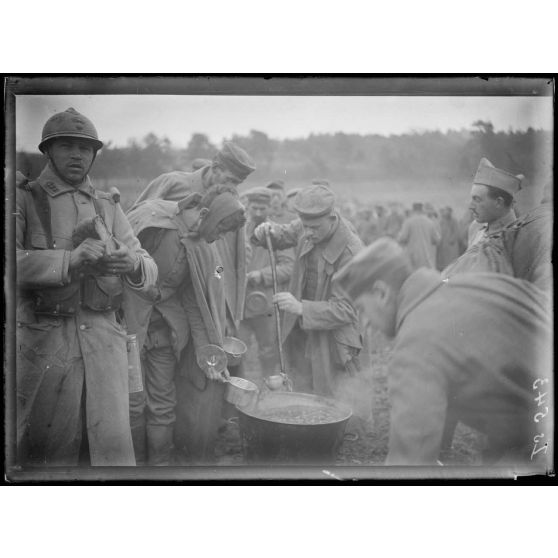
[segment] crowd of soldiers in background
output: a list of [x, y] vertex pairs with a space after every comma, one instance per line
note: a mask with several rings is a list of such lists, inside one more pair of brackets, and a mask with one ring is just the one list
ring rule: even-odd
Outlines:
[[468, 229], [472, 219], [470, 212], [466, 211], [460, 220], [456, 219], [451, 206], [444, 206], [437, 209], [430, 203], [415, 202], [411, 208], [405, 206], [398, 202], [391, 202], [385, 205], [371, 204], [366, 207], [357, 208], [355, 202], [341, 202], [341, 213], [353, 223], [362, 241], [367, 245], [382, 237], [390, 237], [398, 240], [404, 222], [414, 214], [423, 214], [434, 223], [439, 231], [440, 241], [436, 248], [436, 268], [441, 271], [450, 263], [465, 251], [467, 247]]
[[[405, 222], [412, 217], [420, 219], [427, 218], [434, 224], [438, 232], [438, 240], [431, 246], [431, 258], [420, 263], [441, 271], [465, 252], [468, 246], [469, 228], [474, 218], [468, 208], [458, 220], [451, 206], [434, 207], [430, 202], [414, 202], [411, 207], [399, 202], [389, 202], [381, 204], [344, 197], [338, 195], [336, 205], [340, 215], [351, 223], [364, 245], [369, 245], [380, 238], [390, 237], [412, 249], [408, 241], [404, 241], [400, 236]], [[292, 205], [295, 196], [300, 192], [301, 188], [292, 188], [285, 191], [285, 184], [279, 180], [266, 185], [272, 192], [270, 220], [283, 224], [297, 217]], [[315, 179], [311, 183], [329, 186], [329, 181], [322, 179]], [[241, 193], [241, 201], [247, 204], [249, 191]]]

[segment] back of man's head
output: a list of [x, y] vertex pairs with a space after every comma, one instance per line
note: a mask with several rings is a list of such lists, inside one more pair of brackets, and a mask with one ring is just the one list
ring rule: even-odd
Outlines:
[[397, 292], [413, 271], [412, 265], [401, 247], [395, 240], [386, 237], [379, 239], [362, 250], [340, 270], [333, 277], [334, 284], [343, 290], [350, 298], [354, 300], [366, 291], [371, 291], [375, 282], [380, 280], [384, 282]]

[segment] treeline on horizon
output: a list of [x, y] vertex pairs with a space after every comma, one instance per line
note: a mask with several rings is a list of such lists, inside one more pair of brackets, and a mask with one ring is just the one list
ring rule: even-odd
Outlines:
[[[256, 161], [257, 168], [250, 181], [267, 181], [277, 178], [302, 181], [314, 178], [326, 178], [337, 183], [375, 179], [389, 180], [442, 179], [452, 182], [473, 177], [481, 157], [486, 157], [496, 166], [515, 174], [524, 174], [528, 183], [541, 184], [551, 179], [552, 167], [553, 141], [552, 132], [530, 128], [524, 131], [495, 131], [492, 123], [479, 120], [470, 125], [472, 129], [446, 132], [428, 131], [386, 136], [338, 133], [332, 134], [312, 134], [305, 138], [279, 140], [268, 137], [265, 133], [253, 130], [246, 136], [234, 135], [229, 139], [245, 149]], [[193, 133], [186, 148], [177, 148], [166, 138], [150, 133], [141, 140], [132, 140], [123, 148], [108, 143], [99, 154], [92, 173], [93, 178], [106, 179], [136, 178], [147, 182], [164, 172], [175, 170], [190, 170], [192, 161], [197, 158], [212, 158], [220, 146], [211, 143], [207, 135], [200, 133]], [[36, 178], [44, 165], [44, 158], [40, 153], [18, 152], [16, 157], [17, 169], [30, 178]]]

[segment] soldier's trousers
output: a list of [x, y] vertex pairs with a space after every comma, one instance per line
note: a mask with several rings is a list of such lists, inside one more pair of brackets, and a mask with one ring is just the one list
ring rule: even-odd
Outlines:
[[175, 376], [177, 365], [175, 354], [170, 342], [170, 334], [169, 329], [165, 326], [154, 330], [149, 330], [144, 348], [141, 353], [141, 361], [144, 391], [130, 394], [130, 421], [137, 465], [169, 465], [172, 442], [173, 429], [176, 418], [176, 397]]
[[145, 413], [145, 422], [149, 425], [161, 425], [168, 426], [173, 424], [176, 420], [176, 399], [175, 376], [177, 365], [176, 357], [170, 342], [170, 335], [167, 327], [148, 332], [146, 343], [141, 354], [141, 361], [144, 391], [130, 395], [130, 415], [132, 429], [136, 426]]

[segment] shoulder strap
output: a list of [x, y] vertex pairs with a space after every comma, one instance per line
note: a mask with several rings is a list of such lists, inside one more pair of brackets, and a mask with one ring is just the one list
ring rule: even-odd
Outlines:
[[106, 217], [104, 209], [102, 205], [98, 199], [94, 197], [92, 197], [92, 199], [96, 214], [100, 216], [106, 224]]
[[47, 245], [49, 249], [54, 249], [55, 245], [52, 234], [51, 213], [50, 203], [48, 199], [48, 194], [43, 189], [38, 182], [31, 182], [24, 188], [30, 191], [34, 203], [35, 209], [45, 233], [47, 241]]

